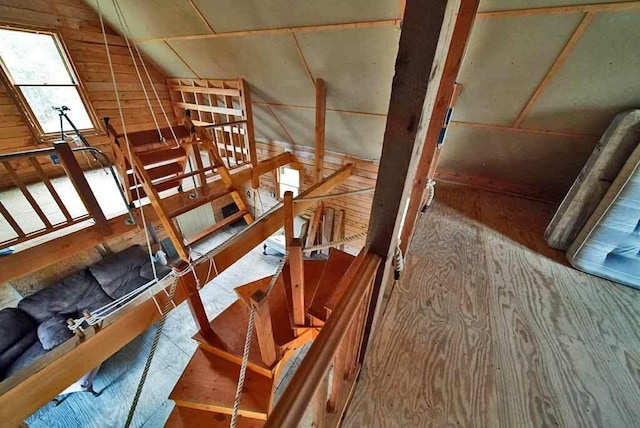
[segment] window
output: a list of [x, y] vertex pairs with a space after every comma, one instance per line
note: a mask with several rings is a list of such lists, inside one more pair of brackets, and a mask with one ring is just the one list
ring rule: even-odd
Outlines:
[[[83, 98], [80, 86], [62, 46], [55, 34], [50, 33], [0, 28], [0, 64], [10, 89], [22, 105], [29, 122], [41, 139], [59, 138], [61, 130], [61, 117], [56, 109], [65, 106], [69, 109], [65, 112], [77, 128], [84, 131], [95, 129], [95, 124]], [[62, 121], [62, 129], [69, 132], [72, 128], [66, 119]]]
[[300, 175], [299, 171], [294, 169], [284, 166], [279, 168], [278, 172], [279, 186], [279, 198], [283, 198], [286, 191], [292, 191], [294, 196], [294, 197], [298, 196], [300, 184]]

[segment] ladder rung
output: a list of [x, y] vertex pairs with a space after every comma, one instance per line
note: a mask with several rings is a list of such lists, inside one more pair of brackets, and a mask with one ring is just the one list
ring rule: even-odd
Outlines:
[[205, 204], [212, 201], [220, 198], [229, 194], [235, 190], [226, 190], [223, 192], [210, 195], [206, 195], [193, 200], [193, 202], [187, 205], [183, 205], [176, 209], [166, 214], [168, 218], [174, 218]]
[[[186, 157], [186, 150], [182, 147], [175, 148], [174, 146], [166, 148], [137, 154], [139, 158], [145, 166], [151, 165], [163, 162], [167, 162], [173, 160], [177, 160], [182, 159]], [[128, 168], [131, 167], [127, 164]]]
[[[179, 163], [175, 162], [174, 163], [164, 164], [159, 166], [146, 169], [147, 174], [149, 175], [152, 180], [157, 180], [171, 176], [174, 176], [181, 173], [183, 171], [183, 167]], [[129, 186], [134, 188], [135, 184], [132, 171], [128, 171]]]

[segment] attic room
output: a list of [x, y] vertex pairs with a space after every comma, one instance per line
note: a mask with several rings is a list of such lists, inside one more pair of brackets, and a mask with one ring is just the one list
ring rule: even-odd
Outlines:
[[585, 0], [389, 0], [328, 2], [192, 0], [0, 0], [0, 427], [102, 427], [463, 426], [467, 427], [586, 426], [634, 427], [640, 425], [640, 90], [640, 1]]

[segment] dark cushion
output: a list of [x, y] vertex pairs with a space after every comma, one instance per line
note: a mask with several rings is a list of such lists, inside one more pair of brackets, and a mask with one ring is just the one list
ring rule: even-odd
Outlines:
[[31, 346], [38, 341], [36, 331], [35, 329], [30, 331], [20, 338], [10, 347], [0, 354], [0, 379], [10, 366]]
[[[154, 278], [153, 273], [151, 266], [151, 262], [147, 262], [141, 266], [140, 271], [140, 276], [148, 280], [152, 280]], [[156, 263], [154, 263], [156, 270], [157, 276], [159, 280], [169, 274], [173, 270], [169, 267]]]
[[11, 348], [14, 344], [20, 340], [26, 335], [36, 329], [36, 324], [33, 319], [28, 314], [17, 308], [6, 308], [0, 311], [0, 354]]
[[100, 286], [88, 270], [82, 270], [64, 279], [60, 282], [44, 289], [20, 301], [18, 307], [28, 313], [39, 323], [59, 314], [68, 314], [74, 316], [86, 309], [96, 309], [112, 301], [102, 290]]
[[14, 374], [20, 370], [26, 367], [39, 358], [48, 352], [42, 346], [39, 340], [36, 340], [25, 352], [21, 354], [19, 358], [13, 362], [13, 363], [7, 370], [4, 377], [8, 377]]
[[119, 278], [134, 270], [139, 270], [140, 266], [149, 261], [149, 254], [139, 245], [135, 245], [117, 253], [111, 255], [89, 267], [89, 270], [93, 276], [103, 288], [104, 291], [113, 298], [108, 290], [113, 282]]
[[65, 319], [69, 318], [62, 315], [56, 315], [40, 324], [37, 329], [37, 335], [44, 349], [48, 351], [63, 343], [73, 337], [73, 332], [68, 327]]

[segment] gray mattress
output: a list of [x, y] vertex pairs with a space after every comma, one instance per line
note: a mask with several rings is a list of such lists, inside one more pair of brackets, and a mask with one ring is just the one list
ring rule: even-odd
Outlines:
[[567, 257], [571, 264], [579, 270], [636, 288], [640, 288], [640, 145], [638, 145], [583, 228], [567, 252]]

